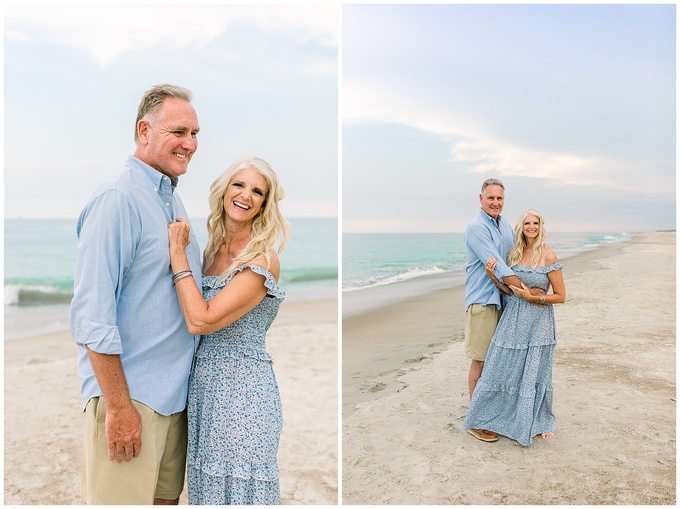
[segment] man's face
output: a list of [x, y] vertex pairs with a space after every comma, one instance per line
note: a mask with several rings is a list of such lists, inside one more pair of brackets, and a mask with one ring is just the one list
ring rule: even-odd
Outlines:
[[135, 155], [141, 160], [155, 169], [171, 178], [177, 177], [186, 173], [188, 168], [188, 164], [197, 148], [198, 144], [197, 135], [200, 128], [195, 110], [189, 102], [179, 98], [169, 97], [164, 100], [153, 125], [142, 119], [138, 127], [139, 143]]
[[502, 187], [497, 185], [488, 185], [480, 196], [480, 202], [482, 210], [487, 214], [496, 220], [500, 216], [504, 202], [504, 191]]

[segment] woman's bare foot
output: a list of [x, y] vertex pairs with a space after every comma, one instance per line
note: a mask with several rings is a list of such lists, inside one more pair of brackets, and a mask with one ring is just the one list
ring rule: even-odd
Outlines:
[[550, 432], [548, 433], [544, 433], [540, 435], [542, 439], [543, 438], [553, 438], [555, 434], [554, 432]]

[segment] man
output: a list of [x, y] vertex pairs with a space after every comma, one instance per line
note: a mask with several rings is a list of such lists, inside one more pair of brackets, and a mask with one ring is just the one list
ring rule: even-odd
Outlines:
[[[479, 197], [481, 208], [478, 214], [467, 226], [464, 236], [467, 257], [466, 268], [466, 293], [465, 297], [466, 315], [465, 331], [466, 347], [466, 354], [471, 360], [468, 379], [470, 400], [482, 372], [487, 351], [501, 315], [502, 309], [501, 292], [486, 274], [485, 265], [488, 258], [497, 258], [497, 262], [495, 270], [500, 282], [520, 286], [520, 281], [506, 263], [508, 253], [514, 242], [514, 231], [508, 222], [501, 218], [501, 213], [504, 203], [504, 186], [499, 179], [487, 179], [482, 185], [481, 193]], [[497, 434], [487, 430], [467, 430], [477, 439], [488, 442], [494, 442], [498, 440]]]
[[[175, 85], [158, 85], [146, 92], [139, 106], [135, 133], [136, 151], [127, 160], [123, 172], [99, 187], [82, 212], [77, 222], [78, 246], [74, 293], [70, 314], [71, 333], [79, 348], [78, 372], [82, 382], [81, 393], [85, 407], [85, 433], [83, 457], [83, 496], [88, 504], [177, 504], [183, 487], [186, 456], [186, 404], [189, 375], [197, 338], [188, 332], [173, 285], [169, 259], [167, 227], [174, 219], [188, 216], [175, 188], [197, 148], [198, 118], [190, 103], [191, 92]], [[190, 266], [200, 288], [201, 267], [199, 250], [193, 232], [191, 242], [187, 249]]]

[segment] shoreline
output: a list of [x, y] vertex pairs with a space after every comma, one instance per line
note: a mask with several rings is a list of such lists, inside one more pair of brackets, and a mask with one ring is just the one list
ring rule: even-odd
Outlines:
[[[562, 259], [567, 290], [567, 303], [555, 306], [558, 342], [554, 365], [556, 437], [525, 448], [504, 437], [494, 444], [482, 444], [461, 430], [468, 404], [467, 373], [470, 364], [464, 353], [464, 286], [449, 288], [411, 298], [370, 312], [343, 318], [343, 503], [351, 504], [675, 504], [675, 232], [639, 233], [626, 242], [615, 243]], [[670, 305], [660, 306], [654, 296], [660, 293]], [[475, 486], [475, 490], [460, 490], [465, 486]]]
[[[435, 355], [455, 343], [464, 342], [464, 326], [465, 270], [450, 273], [423, 276], [396, 283], [343, 293], [342, 321], [343, 325], [342, 400], [342, 415], [347, 416], [352, 413], [354, 405], [374, 400], [399, 391], [404, 386], [393, 376], [405, 373], [422, 361]], [[636, 236], [645, 234], [633, 234], [628, 239], [598, 246], [594, 248], [568, 252], [559, 262], [565, 266], [565, 274], [571, 264], [585, 263], [589, 260], [606, 256], [607, 250], [616, 250], [634, 241]], [[458, 323], [459, 327], [431, 327], [425, 340], [412, 339], [422, 334], [423, 323], [436, 323], [441, 316], [447, 317], [449, 325]], [[411, 320], [413, 307], [427, 308], [426, 313], [421, 312], [416, 320]]]
[[[464, 286], [466, 277], [465, 268], [447, 271], [436, 274], [431, 274], [413, 277], [397, 282], [376, 285], [358, 289], [346, 290], [341, 291], [343, 303], [342, 315], [343, 319], [350, 318], [370, 312], [380, 308], [386, 308], [398, 302], [405, 301], [412, 297], [428, 294], [440, 290], [451, 289], [458, 286]], [[629, 242], [640, 233], [627, 233], [628, 237], [618, 239], [608, 243], [604, 243], [594, 246], [590, 245], [557, 253], [560, 257], [560, 261], [565, 260], [599, 250], [610, 246], [614, 246]], [[659, 233], [668, 233], [660, 231]]]
[[[83, 505], [80, 494], [82, 451], [82, 402], [80, 396], [80, 381], [76, 373], [77, 348], [68, 331], [63, 331], [14, 340], [4, 340], [4, 466], [4, 504], [9, 505], [18, 504], [45, 505]], [[338, 496], [338, 314], [337, 298], [314, 301], [284, 302], [267, 336], [267, 349], [274, 360], [274, 367], [283, 403], [284, 423], [279, 450], [280, 481], [282, 504], [337, 504]], [[186, 486], [179, 503], [187, 504]]]
[[[13, 304], [4, 306], [4, 341], [16, 341], [50, 334], [69, 333], [69, 325], [68, 321], [70, 302], [62, 303], [38, 305], [19, 305]], [[293, 290], [288, 290], [283, 305], [304, 304], [318, 301], [337, 300], [337, 283], [328, 281], [318, 281], [311, 284], [293, 286]], [[30, 327], [26, 325], [30, 323]]]

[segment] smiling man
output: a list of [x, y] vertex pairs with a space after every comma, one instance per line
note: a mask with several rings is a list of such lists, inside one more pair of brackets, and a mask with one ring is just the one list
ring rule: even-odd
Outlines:
[[[135, 128], [136, 153], [127, 159], [123, 172], [100, 186], [85, 207], [77, 222], [78, 247], [74, 293], [70, 314], [71, 333], [79, 348], [78, 373], [82, 381], [81, 394], [85, 411], [82, 495], [88, 504], [177, 504], [183, 488], [187, 446], [186, 409], [188, 382], [197, 337], [188, 332], [172, 282], [168, 246], [167, 224], [188, 214], [175, 190], [197, 148], [198, 118], [190, 102], [192, 92], [174, 85], [157, 85], [146, 92], [140, 103]], [[187, 255], [196, 282], [201, 288], [201, 266], [199, 249], [193, 232]]]
[[[505, 263], [509, 251], [513, 244], [514, 238], [513, 230], [509, 223], [501, 218], [504, 201], [504, 186], [500, 180], [488, 179], [483, 184], [479, 198], [481, 209], [476, 217], [468, 224], [464, 235], [467, 259], [466, 264], [466, 293], [465, 297], [466, 315], [465, 332], [466, 354], [471, 360], [468, 379], [470, 400], [482, 372], [487, 351], [502, 312], [501, 292], [486, 274], [485, 263], [490, 257], [498, 260], [496, 268], [500, 277], [516, 277]], [[471, 434], [480, 440], [490, 442], [498, 440], [496, 433], [484, 430], [468, 430]]]

